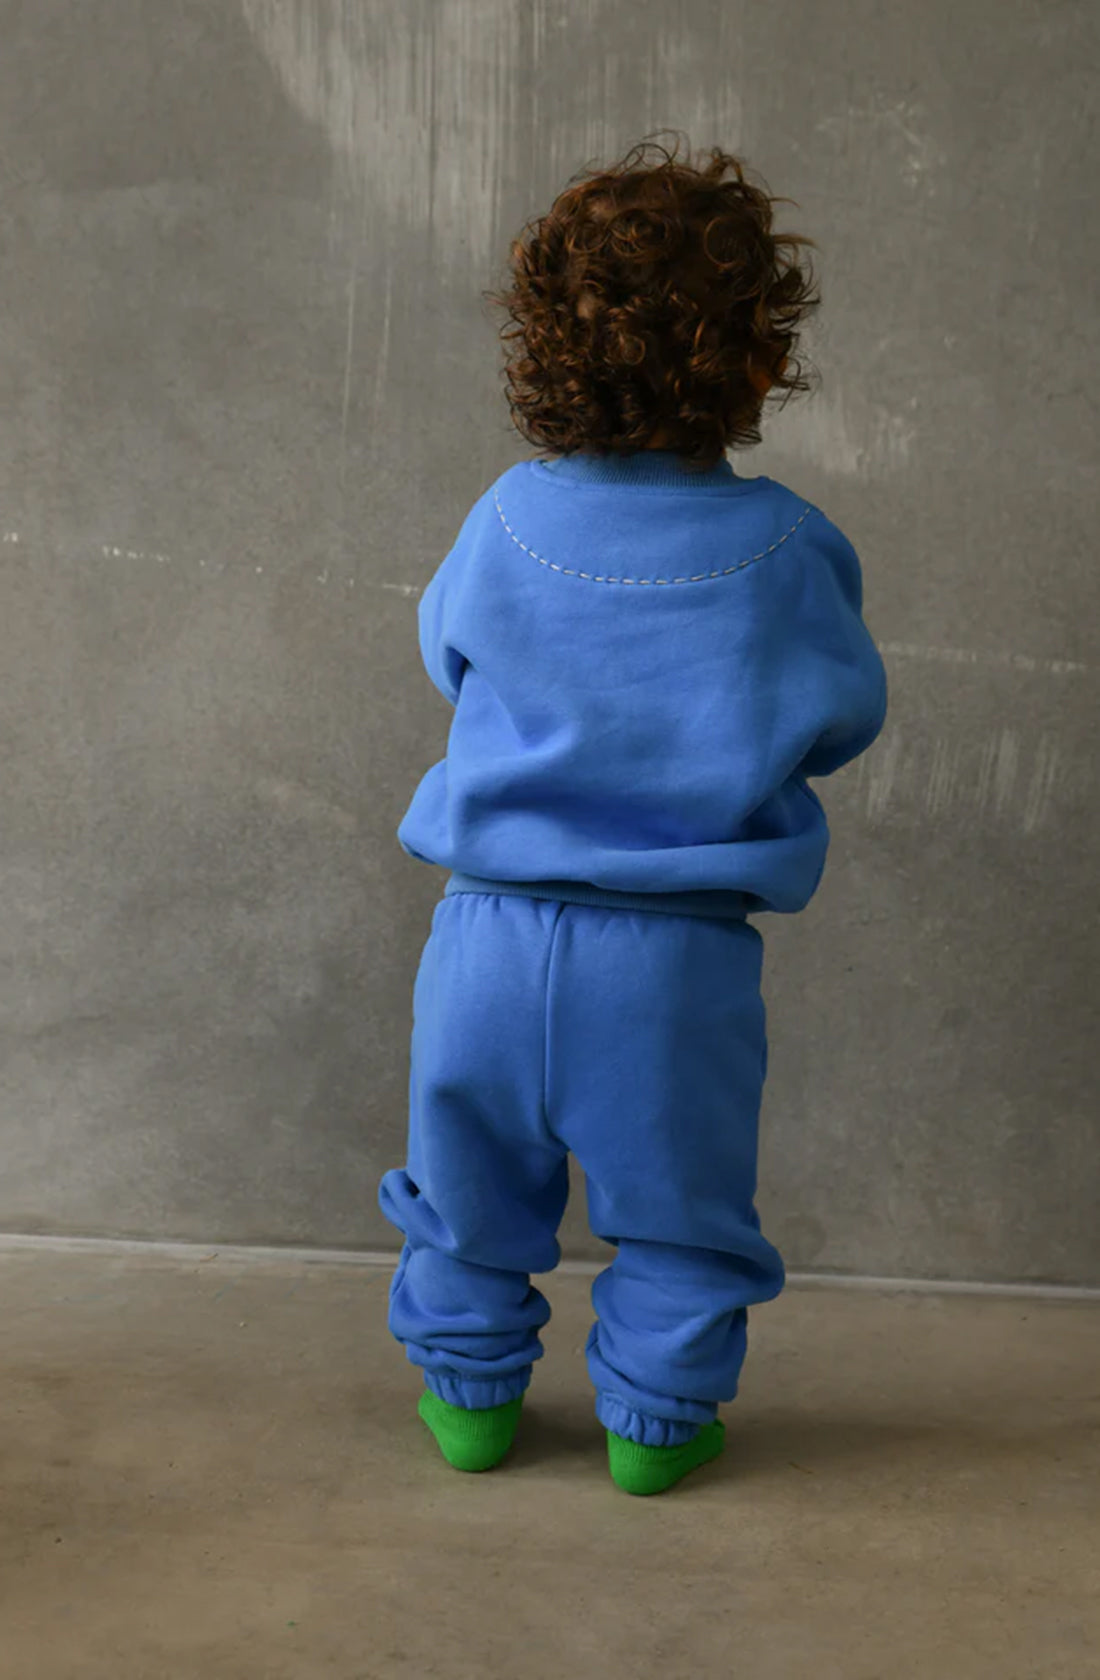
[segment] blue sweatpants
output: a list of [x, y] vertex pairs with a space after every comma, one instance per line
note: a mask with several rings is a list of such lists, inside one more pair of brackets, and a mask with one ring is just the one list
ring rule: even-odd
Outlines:
[[466, 893], [446, 897], [437, 908], [415, 988], [408, 1162], [383, 1177], [380, 1205], [406, 1239], [391, 1293], [390, 1327], [437, 1396], [462, 1407], [495, 1407], [525, 1391], [550, 1309], [529, 1276], [552, 1271], [561, 1256], [556, 1234], [567, 1199], [567, 1153], [571, 1151], [586, 1175], [591, 1228], [618, 1250], [592, 1289], [596, 1316], [586, 1352], [602, 1424], [630, 1440], [656, 1446], [682, 1443], [734, 1396], [745, 1352], [747, 1307], [775, 1296], [784, 1283], [781, 1258], [761, 1234], [754, 1208], [758, 1115], [766, 1059], [760, 935], [746, 923], [498, 895]]

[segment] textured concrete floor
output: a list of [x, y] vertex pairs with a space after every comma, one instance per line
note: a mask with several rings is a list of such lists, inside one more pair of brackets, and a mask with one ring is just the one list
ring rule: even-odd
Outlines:
[[752, 1355], [725, 1462], [663, 1499], [632, 1502], [607, 1482], [580, 1354], [588, 1319], [586, 1279], [560, 1276], [551, 1287], [556, 1313], [521, 1442], [508, 1468], [465, 1479], [443, 1467], [413, 1414], [418, 1379], [383, 1333], [385, 1272], [305, 1263], [14, 1253], [0, 1254], [3, 1357], [0, 1373], [0, 1675], [11, 1680], [485, 1680], [620, 1676], [641, 1680], [743, 1675], [759, 1680], [1081, 1680], [1100, 1672], [1100, 1309], [1090, 1304], [797, 1291], [757, 1316]]

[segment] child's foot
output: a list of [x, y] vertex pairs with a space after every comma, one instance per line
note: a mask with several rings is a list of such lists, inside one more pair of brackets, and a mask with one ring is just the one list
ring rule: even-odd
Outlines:
[[609, 1471], [617, 1486], [629, 1494], [642, 1496], [660, 1493], [669, 1489], [695, 1468], [717, 1457], [723, 1451], [725, 1430], [720, 1420], [701, 1427], [692, 1439], [681, 1445], [658, 1447], [644, 1446], [608, 1432]]
[[443, 1456], [452, 1467], [466, 1472], [481, 1472], [493, 1467], [502, 1460], [512, 1446], [523, 1402], [523, 1397], [493, 1408], [467, 1409], [453, 1405], [441, 1399], [429, 1390], [425, 1390], [420, 1399], [418, 1409], [420, 1417], [432, 1432]]

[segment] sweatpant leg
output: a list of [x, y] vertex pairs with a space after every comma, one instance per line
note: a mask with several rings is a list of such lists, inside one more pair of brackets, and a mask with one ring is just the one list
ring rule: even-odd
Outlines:
[[526, 1389], [550, 1309], [529, 1274], [551, 1271], [561, 1257], [556, 1235], [567, 1197], [566, 1151], [547, 1129], [544, 1100], [546, 974], [558, 906], [517, 898], [458, 894], [438, 905], [415, 987], [407, 1165], [384, 1175], [380, 1192], [381, 1209], [406, 1237], [390, 1297], [390, 1328], [435, 1393], [453, 1404], [481, 1408], [505, 1403]]
[[552, 1127], [573, 1150], [587, 1176], [591, 1224], [598, 1235], [617, 1245], [617, 1256], [592, 1289], [597, 1318], [587, 1349], [600, 1420], [616, 1433], [648, 1445], [676, 1444], [714, 1417], [718, 1403], [734, 1398], [745, 1353], [747, 1308], [777, 1295], [783, 1284], [782, 1261], [761, 1234], [755, 1206], [758, 1118], [765, 1068], [765, 1020], [760, 990], [762, 943], [755, 929], [743, 923], [567, 906], [562, 915], [551, 968], [548, 1039], [548, 1103]]

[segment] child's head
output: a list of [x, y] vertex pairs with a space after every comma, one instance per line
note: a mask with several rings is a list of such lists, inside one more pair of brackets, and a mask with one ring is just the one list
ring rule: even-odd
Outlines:
[[727, 448], [758, 442], [761, 411], [768, 389], [805, 390], [808, 384], [794, 355], [800, 323], [816, 302], [811, 272], [798, 262], [807, 239], [772, 231], [774, 197], [749, 182], [739, 160], [715, 148], [696, 162], [646, 141], [612, 168], [589, 171], [571, 182], [543, 217], [529, 223], [512, 247], [510, 285], [494, 299], [508, 310], [506, 384], [514, 422], [527, 440], [552, 453], [622, 454], [652, 448], [669, 449], [704, 466], [715, 463]]

